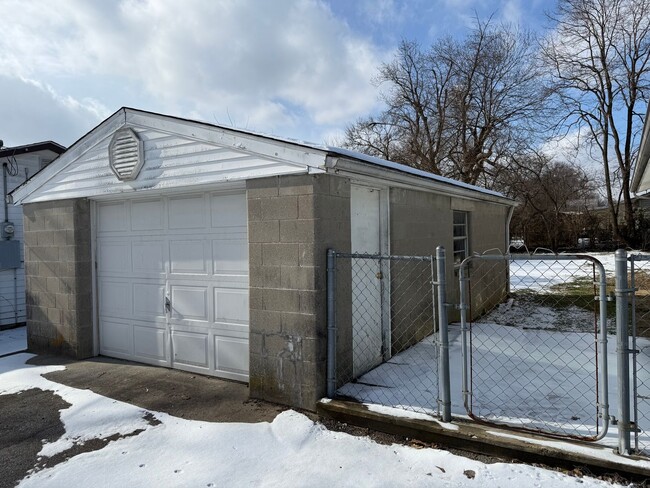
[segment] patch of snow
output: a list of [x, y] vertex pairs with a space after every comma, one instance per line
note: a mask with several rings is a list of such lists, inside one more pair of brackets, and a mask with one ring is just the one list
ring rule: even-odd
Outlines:
[[[102, 449], [77, 455], [62, 463], [30, 475], [20, 482], [19, 487], [64, 486], [83, 486], [106, 487], [197, 486], [201, 487], [260, 485], [271, 487], [313, 486], [318, 487], [343, 486], [434, 486], [447, 487], [502, 486], [555, 486], [610, 487], [610, 483], [590, 478], [573, 478], [561, 473], [527, 465], [506, 463], [487, 464], [431, 448], [418, 449], [401, 445], [380, 445], [367, 438], [327, 430], [301, 414], [291, 411], [282, 412], [272, 423], [243, 424], [239, 423], [214, 423], [186, 420], [158, 412], [152, 412], [161, 423], [155, 426], [141, 423], [141, 408], [112, 400], [87, 390], [76, 390], [44, 379], [41, 375], [62, 367], [24, 365], [30, 355], [20, 355], [0, 359], [0, 394], [38, 388], [54, 391], [73, 405], [61, 412], [65, 418], [66, 438], [75, 438], [82, 430], [87, 437], [101, 437], [109, 431], [115, 432], [143, 430], [140, 434], [111, 441]], [[474, 479], [469, 478], [465, 471], [474, 471]]]
[[67, 432], [59, 440], [44, 445], [39, 455], [49, 457], [94, 438], [106, 438], [116, 434], [124, 435], [132, 433], [134, 430], [146, 428], [150, 424], [143, 418], [146, 411], [115, 400], [105, 399], [99, 402], [99, 396], [44, 379], [41, 375], [50, 372], [64, 370], [65, 366], [31, 366], [24, 363], [34, 355], [28, 354], [18, 354], [3, 358], [0, 362], [0, 395], [17, 393], [33, 388], [52, 391], [73, 406], [61, 411], [61, 419]]
[[424, 420], [434, 422], [444, 429], [458, 432], [459, 428], [457, 425], [440, 421], [431, 415], [429, 415], [417, 412], [406, 410], [402, 408], [398, 408], [381, 405], [371, 404], [364, 404], [368, 409], [370, 411], [395, 417], [419, 420]]
[[0, 356], [26, 350], [27, 348], [27, 343], [26, 326], [0, 331]]

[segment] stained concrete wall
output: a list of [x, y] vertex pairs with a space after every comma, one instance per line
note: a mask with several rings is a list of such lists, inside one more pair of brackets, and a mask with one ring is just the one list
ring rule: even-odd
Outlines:
[[347, 253], [350, 249], [350, 189], [349, 180], [335, 176], [322, 174], [317, 175], [281, 176], [247, 181], [249, 225], [250, 287], [250, 393], [253, 397], [313, 410], [326, 389], [326, 355], [327, 351], [326, 304], [326, 252], [329, 247]]
[[90, 204], [87, 198], [39, 203], [23, 205], [24, 227], [28, 349], [33, 352], [65, 354], [77, 358], [85, 358], [93, 355], [91, 246]]
[[[390, 225], [391, 255], [435, 255], [437, 245], [444, 245], [447, 255], [447, 302], [453, 304], [459, 304], [458, 268], [453, 264], [453, 210], [468, 211], [469, 241], [469, 251], [481, 253], [489, 249], [498, 249], [505, 253], [508, 206], [499, 204], [400, 188], [390, 188]], [[417, 318], [424, 316], [420, 310], [398, 303], [391, 303], [392, 351], [393, 355], [417, 342], [434, 331], [433, 322], [423, 323]], [[500, 283], [505, 292], [505, 266], [491, 268], [484, 274], [474, 290], [472, 311], [474, 316], [486, 306], [494, 304], [503, 297], [503, 293], [496, 293], [488, 287]], [[417, 290], [416, 296], [408, 298], [423, 308], [430, 306], [430, 299], [426, 300], [429, 288], [424, 274], [418, 284], [412, 284], [410, 288]], [[450, 321], [459, 320], [459, 314], [455, 307], [449, 307], [448, 311]], [[399, 289], [402, 283], [391, 283], [392, 290]]]

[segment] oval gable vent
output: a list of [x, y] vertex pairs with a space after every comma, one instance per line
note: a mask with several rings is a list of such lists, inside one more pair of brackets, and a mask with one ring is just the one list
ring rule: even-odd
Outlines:
[[109, 159], [110, 167], [120, 181], [125, 181], [134, 180], [138, 175], [144, 163], [143, 150], [143, 143], [131, 128], [122, 128], [115, 133], [112, 138], [109, 145]]

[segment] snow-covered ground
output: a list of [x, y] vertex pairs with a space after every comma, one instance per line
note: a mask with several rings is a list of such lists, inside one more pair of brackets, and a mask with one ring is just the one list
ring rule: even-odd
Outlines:
[[[329, 431], [300, 413], [287, 410], [270, 423], [245, 424], [192, 421], [174, 417], [161, 412], [152, 412], [98, 395], [88, 390], [79, 390], [44, 379], [41, 374], [64, 368], [60, 366], [31, 366], [24, 363], [32, 355], [21, 354], [0, 358], [0, 396], [36, 388], [53, 391], [71, 405], [60, 413], [66, 430], [61, 439], [44, 446], [39, 456], [52, 456], [76, 444], [117, 434], [126, 435], [142, 430], [137, 434], [111, 441], [102, 449], [77, 455], [58, 465], [33, 473], [21, 481], [19, 487], [116, 486], [142, 487], [293, 486], [425, 486], [447, 487], [478, 486], [502, 487], [521, 486], [541, 487], [558, 486], [607, 487], [610, 483], [590, 478], [573, 478], [558, 472], [521, 464], [486, 464], [439, 450], [427, 448], [421, 449], [400, 445], [380, 445], [367, 438]], [[160, 422], [150, 422], [151, 415]]]
[[27, 349], [26, 328], [25, 326], [16, 328], [0, 331], [0, 356], [26, 350]]

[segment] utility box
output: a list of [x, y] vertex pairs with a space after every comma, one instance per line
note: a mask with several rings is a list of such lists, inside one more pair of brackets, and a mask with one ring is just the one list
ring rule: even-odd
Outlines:
[[16, 240], [0, 240], [0, 271], [8, 269], [16, 269], [21, 267], [20, 250], [20, 241]]

